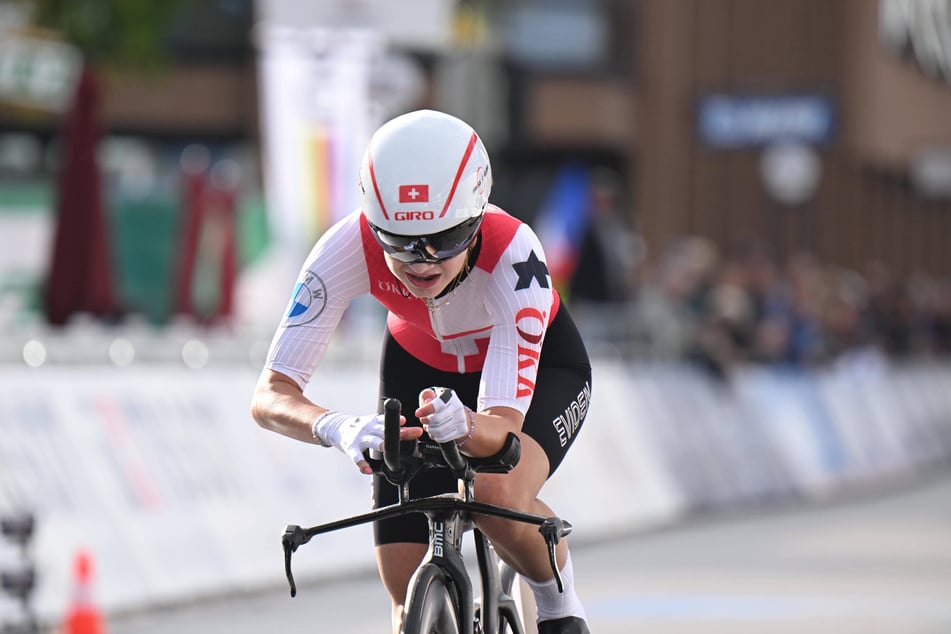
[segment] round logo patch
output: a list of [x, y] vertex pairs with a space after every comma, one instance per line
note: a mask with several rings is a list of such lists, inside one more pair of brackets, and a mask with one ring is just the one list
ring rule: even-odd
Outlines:
[[326, 307], [326, 290], [323, 281], [313, 273], [308, 272], [296, 285], [293, 292], [289, 309], [284, 322], [287, 327], [302, 325], [309, 323], [318, 317]]

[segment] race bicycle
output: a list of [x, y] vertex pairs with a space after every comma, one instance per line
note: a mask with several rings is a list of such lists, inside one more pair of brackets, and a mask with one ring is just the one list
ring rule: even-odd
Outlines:
[[[521, 447], [517, 436], [510, 432], [503, 447], [496, 455], [484, 458], [469, 458], [460, 453], [454, 442], [399, 441], [401, 403], [395, 399], [386, 399], [384, 403], [385, 432], [383, 454], [365, 452], [365, 457], [375, 473], [384, 477], [398, 488], [398, 502], [360, 515], [307, 528], [288, 524], [282, 538], [286, 573], [292, 598], [297, 590], [291, 567], [292, 552], [316, 535], [380, 520], [416, 513], [425, 514], [429, 525], [428, 551], [411, 578], [403, 614], [402, 634], [525, 634], [514, 593], [518, 574], [499, 559], [488, 539], [472, 522], [472, 515], [488, 515], [537, 525], [548, 549], [549, 559], [559, 591], [564, 591], [555, 556], [555, 548], [560, 539], [571, 532], [571, 524], [559, 518], [537, 515], [474, 501], [474, 484], [476, 473], [509, 473], [519, 461]], [[460, 492], [413, 499], [409, 497], [409, 482], [424, 470], [450, 468], [460, 481]], [[473, 582], [463, 560], [462, 539], [465, 532], [472, 532], [481, 586], [481, 599], [473, 599]]]

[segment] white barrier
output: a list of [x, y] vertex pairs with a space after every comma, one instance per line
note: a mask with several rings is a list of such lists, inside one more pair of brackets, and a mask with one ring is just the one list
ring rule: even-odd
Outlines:
[[[367, 510], [370, 481], [351, 467], [344, 456], [263, 431], [251, 421], [248, 410], [255, 372], [237, 366], [193, 371], [178, 367], [143, 365], [132, 370], [105, 367], [0, 367], [0, 513], [27, 507], [38, 515], [38, 532], [31, 551], [41, 576], [34, 606], [45, 621], [58, 620], [71, 598], [71, 559], [78, 548], [86, 547], [96, 556], [98, 601], [107, 612], [123, 611], [284, 583], [280, 537], [285, 523], [312, 525]], [[850, 485], [906, 476], [951, 457], [951, 369], [946, 365], [839, 367], [808, 375], [749, 369], [723, 384], [685, 366], [641, 366], [601, 361], [595, 364], [592, 406], [582, 434], [542, 497], [576, 526], [575, 539], [594, 539], [674, 521], [685, 512], [796, 497], [828, 496]], [[328, 577], [374, 566], [369, 526], [323, 535], [295, 555], [295, 571], [301, 579]], [[351, 411], [369, 411], [375, 408], [376, 369], [349, 366], [323, 369], [308, 392], [321, 403]], [[10, 546], [0, 543], [0, 567], [14, 557]], [[0, 622], [14, 607], [0, 599]]]
[[[92, 550], [98, 568], [97, 595], [105, 611], [122, 610], [282, 582], [283, 566], [280, 538], [285, 523], [313, 524], [366, 510], [369, 499], [368, 480], [347, 464], [344, 456], [292, 441], [257, 428], [247, 413], [255, 375], [249, 370], [190, 370], [160, 367], [129, 371], [100, 367], [84, 368], [6, 369], [0, 373], [0, 410], [4, 428], [0, 438], [0, 510], [33, 509], [39, 520], [33, 552], [41, 577], [35, 607], [47, 619], [62, 613], [71, 595], [71, 561], [80, 546]], [[321, 538], [321, 545], [301, 554], [296, 562], [303, 576], [336, 574], [351, 567], [372, 565], [369, 532], [354, 529]], [[372, 410], [375, 381], [373, 371], [321, 376], [326, 403]]]

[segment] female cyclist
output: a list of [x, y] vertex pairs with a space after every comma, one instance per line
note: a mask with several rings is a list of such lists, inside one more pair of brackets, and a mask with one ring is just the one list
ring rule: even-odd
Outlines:
[[[585, 347], [568, 313], [551, 285], [541, 244], [531, 228], [488, 202], [493, 179], [488, 154], [475, 130], [461, 120], [437, 111], [423, 110], [399, 116], [380, 127], [371, 138], [360, 169], [361, 207], [323, 233], [304, 264], [287, 312], [275, 335], [252, 402], [252, 416], [263, 427], [305, 442], [335, 447], [347, 454], [362, 472], [371, 473], [362, 451], [382, 448], [382, 414], [353, 415], [325, 409], [302, 394], [351, 299], [371, 293], [388, 311], [381, 367], [380, 395], [420, 405], [414, 412], [407, 408], [402, 437], [406, 441], [427, 434], [437, 442], [455, 441], [468, 456], [491, 456], [500, 450], [509, 431], [521, 437], [520, 463], [510, 474], [479, 474], [475, 483], [476, 500], [546, 516], [555, 514], [537, 496], [573, 442], [589, 408], [591, 370]], [[534, 591], [541, 634], [588, 632], [583, 607], [574, 589], [572, 567], [566, 541], [558, 543], [557, 558], [566, 592], [558, 593], [545, 546], [534, 526], [495, 518], [476, 517], [476, 524], [492, 542], [500, 556], [523, 576]], [[408, 581], [425, 553], [428, 534], [426, 519], [417, 514], [376, 524], [374, 531], [380, 576], [393, 601], [393, 629], [398, 632]], [[455, 491], [458, 484], [449, 469], [420, 474], [413, 482], [412, 497]], [[372, 487], [374, 508], [396, 503], [398, 493], [384, 478], [376, 477]]]

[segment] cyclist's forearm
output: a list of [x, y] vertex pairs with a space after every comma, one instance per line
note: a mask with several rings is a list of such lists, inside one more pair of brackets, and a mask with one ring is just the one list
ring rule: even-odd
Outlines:
[[490, 408], [473, 414], [474, 431], [471, 438], [464, 443], [460, 448], [463, 453], [472, 457], [483, 457], [495, 455], [502, 449], [509, 433], [517, 433], [521, 430], [522, 418], [518, 412], [505, 408]]
[[251, 408], [252, 417], [261, 427], [304, 442], [320, 444], [313, 436], [313, 422], [327, 410], [314, 404], [304, 396], [297, 384], [277, 373], [272, 372], [263, 374], [256, 387]]

